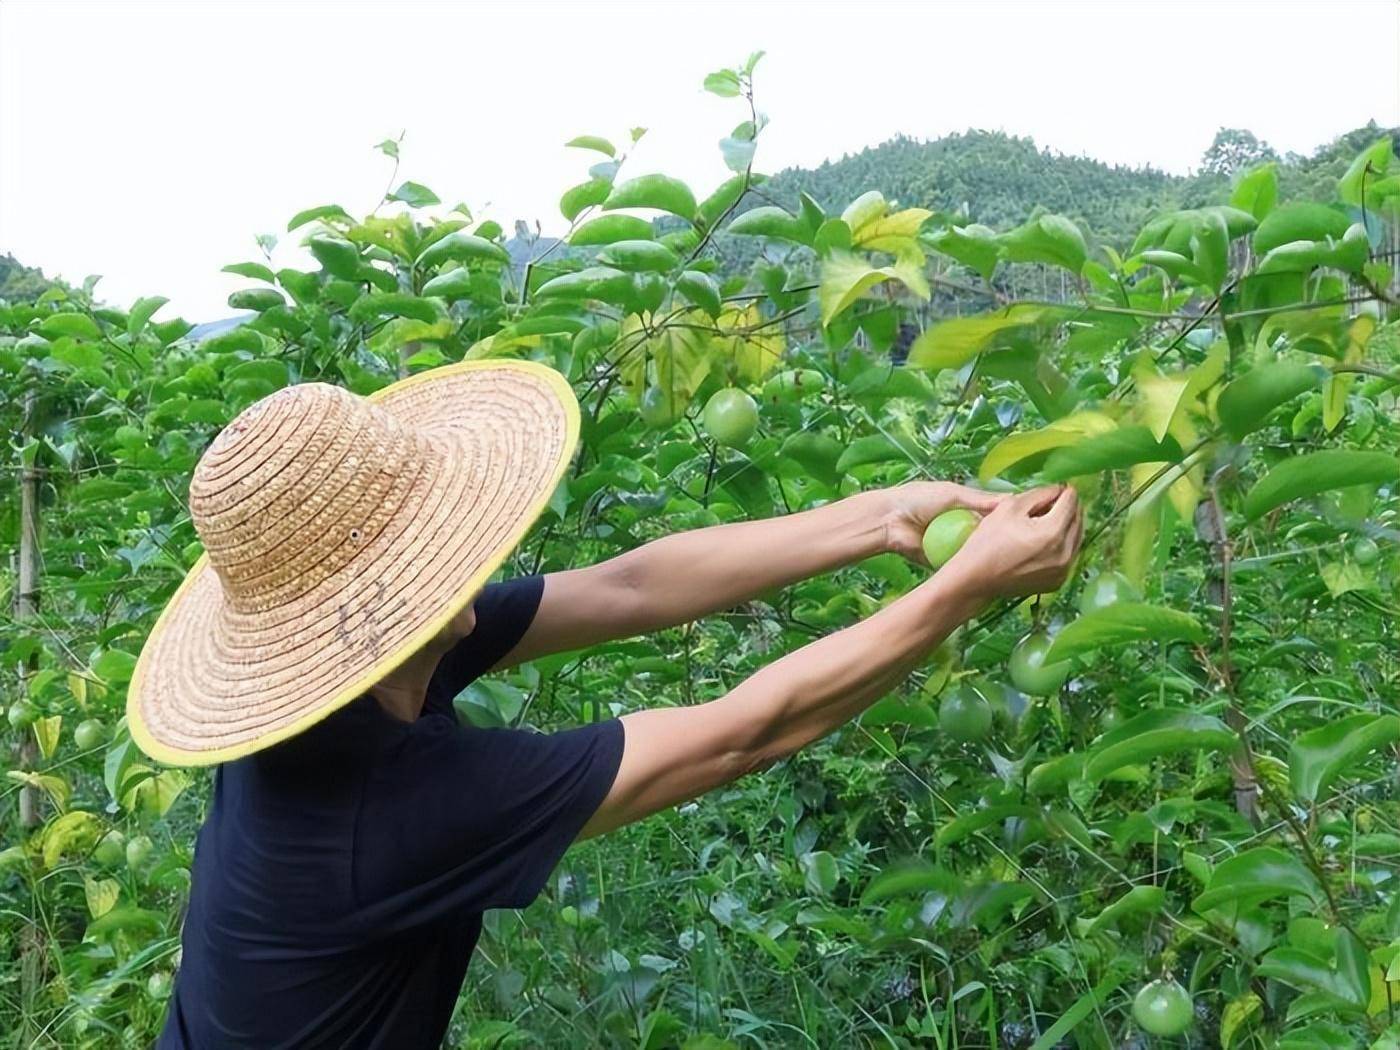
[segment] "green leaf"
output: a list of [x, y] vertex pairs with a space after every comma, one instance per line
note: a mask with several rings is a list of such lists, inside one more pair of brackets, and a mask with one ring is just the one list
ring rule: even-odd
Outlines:
[[935, 843], [940, 847], [951, 846], [988, 827], [1001, 824], [1008, 819], [1038, 817], [1040, 811], [1035, 807], [1019, 803], [1006, 803], [987, 806], [962, 814], [939, 829], [935, 837]]
[[1093, 988], [1078, 999], [1050, 1026], [1031, 1045], [1029, 1050], [1050, 1050], [1065, 1044], [1065, 1036], [1092, 1014], [1100, 1012], [1107, 1003], [1110, 996], [1127, 977], [1129, 971], [1125, 968], [1112, 968], [1110, 972]]
[[1272, 846], [1255, 847], [1221, 862], [1214, 869], [1207, 889], [1193, 900], [1192, 908], [1200, 914], [1226, 904], [1236, 904], [1242, 908], [1280, 897], [1305, 896], [1316, 902], [1323, 898], [1322, 891], [1316, 880], [1296, 855]]
[[129, 682], [136, 663], [136, 657], [130, 653], [117, 649], [105, 649], [92, 664], [93, 674], [113, 687], [120, 687]]
[[1253, 246], [1256, 254], [1263, 255], [1282, 245], [1300, 241], [1322, 241], [1328, 238], [1340, 238], [1352, 223], [1344, 212], [1321, 204], [1302, 202], [1287, 205], [1274, 209], [1260, 223], [1253, 236]]
[[1159, 442], [1147, 426], [1126, 426], [1085, 438], [1076, 443], [1059, 448], [1050, 454], [1042, 471], [1043, 478], [1052, 483], [1106, 470], [1120, 469], [1140, 463], [1175, 463], [1181, 460], [1183, 453], [1178, 442], [1169, 435]]
[[1371, 980], [1371, 964], [1365, 946], [1346, 928], [1337, 931], [1335, 968], [1318, 955], [1300, 948], [1281, 947], [1267, 953], [1255, 969], [1259, 975], [1282, 981], [1302, 991], [1320, 992], [1354, 1011], [1364, 1011], [1370, 1000]]
[[626, 271], [667, 273], [680, 266], [680, 259], [668, 246], [653, 240], [628, 240], [612, 242], [598, 253], [598, 260], [605, 265]]
[[838, 465], [846, 446], [829, 436], [808, 431], [794, 434], [786, 439], [781, 449], [783, 455], [803, 468], [806, 472], [830, 488], [835, 488], [839, 483], [842, 473]]
[[67, 336], [77, 339], [101, 339], [101, 330], [93, 319], [86, 314], [69, 312], [50, 314], [40, 323], [38, 331], [45, 339], [54, 340]]
[[1051, 214], [1038, 217], [998, 237], [1005, 259], [1012, 262], [1043, 263], [1062, 267], [1076, 274], [1080, 273], [1087, 257], [1087, 247], [1082, 233], [1074, 223], [1065, 217]]
[[739, 76], [735, 71], [728, 69], [722, 69], [707, 75], [703, 82], [704, 89], [720, 97], [737, 97], [741, 91], [741, 82]]
[[[1141, 713], [1098, 739], [1087, 755], [1083, 772], [1086, 780], [1097, 781], [1126, 766], [1143, 764], [1159, 757], [1203, 750], [1224, 750], [1234, 748], [1239, 743], [1236, 734], [1217, 718], [1191, 711], [1176, 709], [1152, 709]], [[1122, 608], [1123, 603], [1118, 603], [1105, 612]], [[1053, 648], [1046, 661], [1051, 659]]]
[[385, 316], [407, 317], [430, 323], [439, 319], [439, 305], [408, 293], [396, 292], [373, 292], [362, 296], [350, 307], [349, 318], [357, 324], [364, 324]]
[[129, 337], [134, 339], [143, 331], [154, 314], [169, 301], [165, 296], [152, 296], [138, 299], [131, 309], [128, 315], [127, 330]]
[[615, 186], [603, 204], [603, 208], [608, 211], [624, 208], [649, 208], [664, 211], [692, 221], [696, 216], [697, 206], [693, 193], [687, 185], [679, 180], [660, 174], [649, 174], [632, 179]]
[[1001, 255], [1001, 248], [995, 231], [985, 225], [971, 224], [964, 227], [950, 227], [937, 231], [927, 237], [927, 242], [937, 251], [950, 257], [980, 274], [984, 280], [989, 280]]
[[1055, 638], [1045, 657], [1045, 663], [1054, 663], [1107, 646], [1115, 647], [1142, 641], [1202, 643], [1207, 638], [1206, 631], [1194, 617], [1178, 610], [1137, 602], [1118, 602], [1106, 608], [1082, 615], [1063, 628]]
[[255, 262], [244, 262], [225, 265], [221, 268], [221, 272], [226, 272], [275, 284], [275, 276], [272, 270], [264, 264]]
[[1118, 921], [1128, 916], [1159, 913], [1164, 906], [1166, 899], [1165, 891], [1159, 886], [1140, 885], [1130, 889], [1093, 918], [1083, 918], [1076, 920], [1077, 933], [1082, 937], [1116, 925]]
[[312, 254], [325, 271], [336, 277], [349, 280], [358, 279], [361, 260], [358, 247], [343, 237], [327, 234], [316, 234], [309, 238], [307, 245]]
[[431, 269], [449, 260], [458, 262], [483, 261], [509, 263], [510, 257], [502, 246], [477, 235], [459, 231], [442, 238], [423, 251], [414, 263], [420, 269]]
[[1251, 214], [1257, 220], [1261, 221], [1272, 211], [1277, 200], [1278, 189], [1277, 166], [1274, 162], [1267, 162], [1251, 169], [1240, 176], [1233, 189], [1230, 201], [1231, 205]]
[[290, 232], [310, 222], [332, 218], [340, 218], [349, 222], [353, 221], [350, 215], [339, 205], [332, 204], [312, 208], [297, 213], [289, 222], [286, 230]]
[[419, 208], [441, 203], [440, 199], [427, 187], [414, 181], [404, 181], [394, 192], [389, 195], [388, 199], [402, 202], [407, 204], [411, 207]]
[[577, 272], [561, 275], [542, 284], [536, 291], [536, 299], [542, 301], [550, 299], [596, 299], [617, 303], [623, 301], [633, 293], [632, 275], [609, 267], [590, 267]]
[[1349, 227], [1340, 240], [1308, 241], [1290, 242], [1269, 251], [1259, 263], [1256, 272], [1261, 275], [1278, 273], [1305, 272], [1320, 267], [1328, 267], [1350, 273], [1360, 273], [1369, 258], [1369, 244], [1364, 226], [1358, 223]]
[[746, 236], [761, 236], [811, 246], [816, 232], [809, 228], [803, 220], [776, 206], [760, 206], [738, 215], [726, 228], [729, 233]]
[[685, 270], [676, 281], [676, 290], [692, 303], [703, 310], [713, 318], [721, 313], [721, 302], [720, 289], [711, 276], [701, 271]]
[[875, 463], [917, 461], [918, 449], [910, 445], [900, 446], [884, 434], [862, 435], [848, 444], [836, 465], [837, 473], [844, 474], [857, 467]]
[[954, 892], [961, 884], [961, 880], [944, 869], [935, 867], [924, 860], [907, 860], [890, 865], [869, 881], [861, 896], [861, 904], [868, 905], [894, 897], [938, 891], [949, 893]]
[[806, 885], [809, 892], [816, 896], [829, 896], [839, 883], [840, 875], [836, 859], [828, 851], [816, 851], [803, 854], [799, 859], [799, 865], [803, 872]]
[[1376, 182], [1386, 174], [1393, 158], [1392, 138], [1387, 134], [1380, 138], [1356, 157], [1338, 183], [1339, 197], [1345, 203], [1358, 207], [1367, 206], [1374, 209], [1376, 201], [1374, 191]]
[[1028, 304], [1017, 304], [991, 314], [954, 318], [936, 323], [916, 338], [909, 351], [908, 364], [912, 367], [934, 370], [959, 368], [1005, 337], [1017, 337], [1027, 332], [1036, 325], [1059, 316], [1057, 308]]
[[1231, 382], [1221, 391], [1217, 403], [1217, 412], [1228, 434], [1237, 441], [1261, 427], [1276, 408], [1304, 392], [1318, 387], [1328, 376], [1327, 370], [1316, 365], [1292, 361], [1280, 361], [1260, 365]]
[[227, 303], [230, 308], [249, 310], [260, 312], [277, 307], [286, 306], [286, 300], [280, 292], [271, 288], [252, 288], [235, 291], [228, 296]]
[[1291, 785], [1295, 794], [1304, 801], [1313, 802], [1344, 772], [1371, 752], [1400, 740], [1400, 716], [1357, 713], [1304, 732], [1293, 741], [1289, 754], [1289, 772]]
[[874, 267], [864, 258], [844, 252], [834, 252], [822, 261], [819, 295], [822, 326], [828, 326], [833, 319], [850, 307], [872, 288], [888, 280], [898, 280], [921, 298], [928, 299], [928, 285], [920, 264], [909, 256], [891, 266]]
[[1324, 450], [1285, 459], [1275, 466], [1251, 488], [1244, 498], [1243, 507], [1246, 520], [1255, 520], [1284, 503], [1334, 489], [1363, 484], [1392, 482], [1400, 478], [1400, 459], [1383, 452], [1350, 450]]
[[594, 178], [572, 187], [563, 194], [560, 201], [560, 210], [564, 217], [571, 222], [586, 208], [602, 204], [611, 190], [612, 182], [604, 179]]
[[565, 143], [566, 148], [576, 148], [588, 150], [604, 154], [610, 157], [616, 157], [616, 150], [613, 144], [605, 138], [592, 135], [582, 135], [574, 138]]
[[589, 220], [576, 229], [569, 239], [569, 243], [574, 246], [603, 245], [626, 240], [645, 240], [654, 239], [652, 225], [645, 220], [630, 215], [604, 215]]
[[458, 267], [441, 273], [427, 281], [423, 286], [422, 293], [425, 297], [443, 298], [449, 302], [472, 297], [476, 288], [476, 275], [466, 268]]

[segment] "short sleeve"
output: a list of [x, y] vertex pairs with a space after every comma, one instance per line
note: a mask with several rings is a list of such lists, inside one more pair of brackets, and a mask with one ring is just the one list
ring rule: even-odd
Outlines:
[[478, 729], [439, 719], [420, 720], [372, 770], [364, 788], [355, 854], [355, 881], [358, 900], [381, 933], [413, 928], [456, 911], [526, 906], [539, 894], [556, 864], [608, 794], [620, 765], [624, 741], [623, 723], [615, 719], [550, 734], [511, 729]]
[[462, 639], [440, 659], [429, 687], [430, 701], [442, 699], [448, 701], [474, 680], [487, 672], [516, 646], [532, 623], [540, 605], [544, 584], [543, 575], [533, 575], [491, 584], [484, 588], [475, 601], [476, 625], [471, 634]]

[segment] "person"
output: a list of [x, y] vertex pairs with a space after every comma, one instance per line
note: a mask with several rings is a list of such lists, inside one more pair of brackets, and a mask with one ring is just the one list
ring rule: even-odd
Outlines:
[[[140, 654], [128, 698], [128, 724], [138, 745], [163, 763], [217, 765], [208, 813], [197, 839], [182, 952], [160, 1047], [431, 1047], [441, 1044], [487, 909], [527, 906], [571, 843], [611, 831], [767, 767], [841, 726], [898, 685], [949, 634], [996, 598], [1051, 591], [1063, 583], [1081, 540], [1081, 517], [1070, 487], [999, 496], [946, 482], [920, 482], [865, 492], [799, 514], [671, 534], [595, 566], [487, 583], [544, 508], [568, 466], [578, 430], [577, 406], [563, 377], [538, 364], [500, 360], [442, 366], [364, 398], [319, 382], [288, 387], [247, 408], [212, 441], [191, 478], [189, 508], [205, 552], [170, 599]], [[773, 661], [723, 696], [697, 705], [643, 710], [552, 734], [464, 726], [454, 714], [453, 698], [478, 676], [552, 654], [684, 623], [814, 575], [890, 550], [918, 560], [925, 523], [956, 506], [983, 516], [964, 546], [942, 569], [870, 617]]]

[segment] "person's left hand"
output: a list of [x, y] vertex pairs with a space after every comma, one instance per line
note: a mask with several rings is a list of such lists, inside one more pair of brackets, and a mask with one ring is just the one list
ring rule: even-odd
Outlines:
[[886, 549], [900, 554], [921, 565], [928, 565], [922, 547], [922, 537], [930, 521], [945, 511], [962, 508], [984, 516], [996, 508], [1005, 496], [950, 482], [929, 481], [908, 483], [883, 490], [880, 494], [887, 501], [885, 539]]

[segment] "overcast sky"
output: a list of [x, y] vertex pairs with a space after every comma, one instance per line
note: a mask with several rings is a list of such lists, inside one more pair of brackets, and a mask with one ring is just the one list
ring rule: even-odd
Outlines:
[[806, 2], [486, 3], [268, 2], [0, 0], [0, 250], [75, 282], [102, 273], [99, 295], [118, 304], [149, 293], [171, 297], [162, 319], [179, 312], [195, 322], [228, 315], [225, 297], [248, 281], [218, 272], [224, 263], [256, 258], [255, 233], [283, 232], [277, 265], [306, 265], [285, 221], [303, 207], [334, 202], [359, 215], [374, 205], [391, 173], [375, 142], [406, 131], [400, 175], [427, 184], [449, 205], [464, 200], [482, 217], [540, 219], [547, 231], [559, 228], [558, 195], [585, 174], [591, 155], [561, 145], [578, 133], [602, 134], [622, 143], [632, 125], [650, 129], [628, 165], [632, 175], [659, 170], [687, 179], [701, 197], [726, 176], [716, 144], [743, 115], [740, 103], [702, 92], [703, 75], [765, 48], [756, 78], [759, 107], [771, 117], [756, 164], [763, 171], [820, 163], [901, 133], [929, 138], [974, 126], [1032, 136], [1042, 146], [1119, 163], [1188, 172], [1220, 126], [1247, 126], [1280, 150], [1305, 151], [1369, 119], [1400, 125], [1400, 5], [1394, 0], [1131, 0], [944, 3]]

